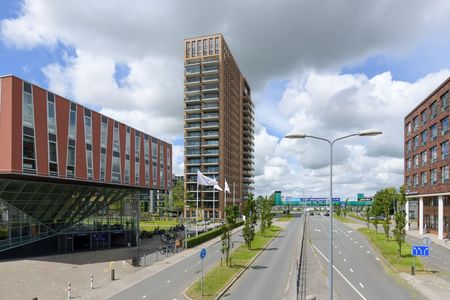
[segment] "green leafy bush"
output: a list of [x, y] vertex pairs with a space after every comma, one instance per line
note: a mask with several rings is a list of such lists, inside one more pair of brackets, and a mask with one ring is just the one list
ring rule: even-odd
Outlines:
[[[195, 237], [188, 238], [187, 241], [187, 248], [191, 248], [196, 246], [202, 243], [221, 235], [223, 232], [223, 226], [222, 226], [218, 228], [207, 232], [202, 233]], [[245, 223], [242, 221], [237, 223], [236, 223], [234, 227], [232, 228], [235, 228], [243, 225]]]

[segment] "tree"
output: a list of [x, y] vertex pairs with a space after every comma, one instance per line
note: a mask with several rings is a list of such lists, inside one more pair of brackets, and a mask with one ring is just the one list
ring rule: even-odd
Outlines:
[[253, 200], [253, 194], [250, 194], [248, 198], [245, 203], [243, 213], [245, 217], [245, 221], [243, 231], [243, 236], [246, 244], [249, 250], [251, 250], [251, 243], [254, 239], [255, 233], [255, 228], [257, 220], [257, 216], [256, 205], [255, 200]]
[[[384, 216], [383, 226], [386, 237], [386, 239], [389, 239], [390, 222], [390, 216], [393, 209], [393, 203], [400, 197], [397, 191], [393, 186], [388, 188], [384, 189], [377, 192], [374, 197], [374, 201], [373, 212], [375, 213], [375, 217], [374, 222], [379, 215], [383, 214]], [[375, 221], [374, 224], [375, 226]]]
[[273, 206], [273, 199], [268, 197], [263, 197], [259, 203], [260, 215], [261, 222], [260, 223], [260, 230], [262, 235], [264, 236], [266, 229], [270, 228], [272, 224], [272, 217], [271, 210]]
[[370, 228], [370, 224], [371, 210], [369, 206], [368, 206], [366, 210], [366, 219], [367, 227]]
[[234, 206], [229, 206], [225, 207], [225, 223], [223, 226], [223, 232], [221, 238], [222, 244], [221, 251], [224, 256], [225, 254], [225, 257], [226, 265], [229, 266], [229, 255], [230, 251], [231, 233], [230, 233], [236, 223], [236, 219], [239, 214], [239, 210], [237, 206], [233, 205]]
[[172, 189], [172, 202], [173, 210], [174, 208], [177, 212], [177, 217], [179, 217], [182, 212], [181, 211], [183, 210], [185, 203], [185, 197], [187, 200], [187, 197], [191, 195], [184, 192], [184, 185], [182, 181], [178, 181]]
[[395, 238], [398, 245], [398, 257], [402, 256], [401, 255], [402, 244], [405, 242], [406, 230], [405, 228], [406, 224], [406, 212], [400, 208], [403, 208], [406, 202], [405, 193], [404, 187], [402, 186], [399, 190], [399, 195], [397, 203], [397, 211], [396, 211], [394, 216], [395, 220], [395, 228], [393, 229], [393, 233]]

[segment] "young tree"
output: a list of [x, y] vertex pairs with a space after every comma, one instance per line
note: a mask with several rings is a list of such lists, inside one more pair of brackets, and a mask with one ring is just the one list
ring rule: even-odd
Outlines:
[[189, 195], [190, 194], [185, 195], [183, 182], [179, 181], [178, 180], [174, 187], [173, 185], [172, 192], [172, 206], [177, 212], [177, 217], [179, 217], [182, 212], [183, 209], [185, 204], [185, 197]]
[[262, 235], [264, 236], [266, 229], [270, 228], [272, 224], [272, 216], [271, 211], [273, 204], [272, 198], [266, 197], [265, 196], [259, 204], [260, 212], [260, 230]]
[[233, 206], [229, 206], [225, 207], [225, 223], [223, 226], [223, 232], [221, 238], [222, 244], [221, 251], [224, 256], [225, 254], [225, 257], [226, 265], [229, 266], [229, 255], [230, 249], [231, 235], [231, 231], [236, 223], [236, 219], [239, 214], [239, 210], [237, 206], [235, 205]]
[[249, 250], [251, 250], [251, 243], [254, 239], [255, 233], [255, 228], [257, 220], [257, 216], [256, 205], [255, 200], [253, 200], [253, 194], [250, 194], [247, 200], [246, 200], [244, 208], [243, 213], [245, 217], [245, 221], [243, 231], [243, 236], [246, 244]]
[[368, 206], [366, 210], [366, 219], [367, 227], [370, 228], [370, 224], [371, 210], [369, 206]]
[[399, 190], [399, 195], [397, 203], [397, 211], [396, 211], [394, 216], [395, 220], [395, 227], [393, 230], [394, 236], [398, 245], [398, 251], [397, 249], [398, 257], [402, 256], [401, 255], [402, 244], [405, 242], [406, 231], [405, 227], [406, 223], [406, 212], [402, 209], [404, 206], [406, 202], [404, 187], [402, 186]]

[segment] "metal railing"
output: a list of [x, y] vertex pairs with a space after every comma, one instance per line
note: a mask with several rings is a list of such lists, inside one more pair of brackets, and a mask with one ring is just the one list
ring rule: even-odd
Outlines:
[[307, 273], [306, 275], [307, 267], [306, 268], [307, 260], [307, 254], [306, 256], [307, 249], [306, 228], [307, 224], [306, 220], [307, 216], [306, 211], [304, 211], [304, 221], [302, 237], [299, 257], [297, 269], [298, 270], [297, 277], [297, 285], [296, 300], [306, 300], [306, 279]]

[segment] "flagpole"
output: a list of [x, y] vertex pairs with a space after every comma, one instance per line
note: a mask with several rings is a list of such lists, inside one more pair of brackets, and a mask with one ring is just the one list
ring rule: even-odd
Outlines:
[[195, 223], [196, 231], [196, 236], [198, 236], [198, 212], [199, 196], [199, 189], [198, 180], [197, 182], [197, 193], [196, 210], [196, 225]]
[[[213, 185], [213, 230], [215, 227], [215, 188]], [[213, 177], [215, 181], [215, 174]]]
[[233, 207], [235, 204], [235, 184], [233, 181]]

